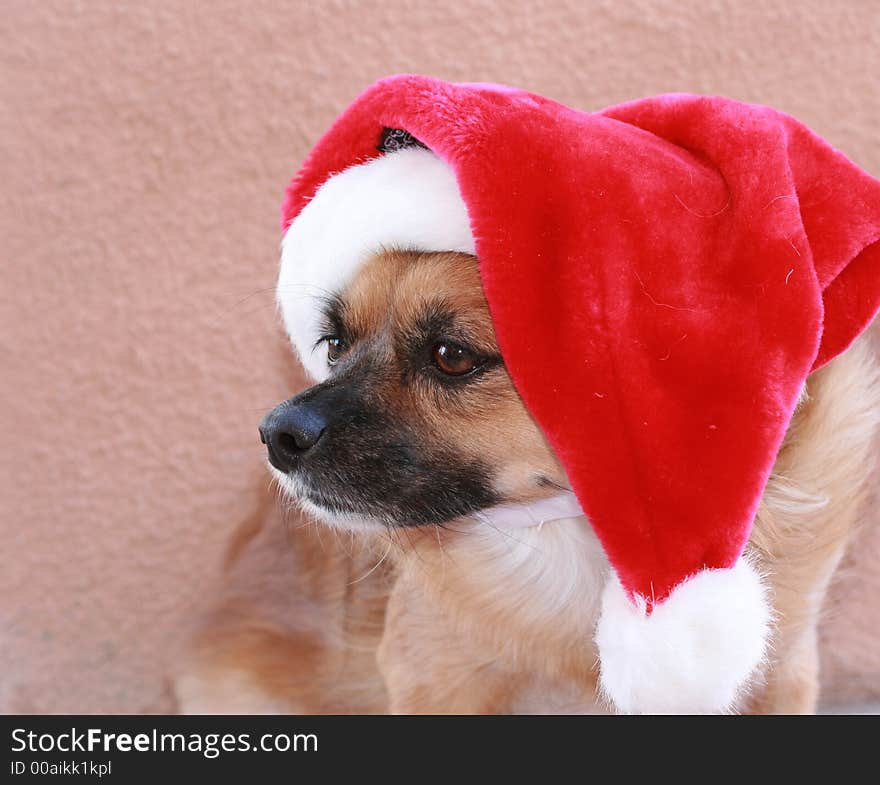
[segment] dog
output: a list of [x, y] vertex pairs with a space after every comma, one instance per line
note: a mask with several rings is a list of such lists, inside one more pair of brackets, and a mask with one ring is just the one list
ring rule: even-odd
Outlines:
[[[501, 358], [475, 258], [467, 254], [387, 250], [372, 256], [344, 291], [323, 301], [324, 332], [330, 376], [269, 412], [259, 428], [282, 505], [266, 499], [229, 545], [222, 586], [174, 680], [180, 710], [189, 713], [598, 713], [610, 711], [597, 690], [598, 665], [593, 633], [609, 565], [585, 517], [571, 517], [513, 531], [497, 526], [487, 512], [502, 505], [538, 502], [569, 490], [565, 472], [520, 399]], [[812, 713], [816, 708], [819, 683], [817, 629], [824, 597], [859, 520], [880, 417], [880, 369], [865, 337], [808, 379], [762, 499], [747, 550], [769, 584], [775, 614], [770, 653], [735, 707], [741, 713]]]

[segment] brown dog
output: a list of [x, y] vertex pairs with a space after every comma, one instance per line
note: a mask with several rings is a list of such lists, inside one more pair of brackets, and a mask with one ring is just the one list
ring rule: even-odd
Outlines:
[[[264, 421], [263, 432], [284, 505], [299, 505], [284, 528], [268, 503], [238, 533], [230, 548], [222, 593], [195, 640], [191, 657], [175, 682], [181, 709], [187, 712], [454, 712], [591, 712], [605, 710], [596, 692], [597, 666], [593, 632], [608, 565], [587, 521], [576, 517], [514, 532], [496, 528], [480, 512], [500, 502], [531, 502], [565, 489], [566, 475], [521, 402], [501, 360], [474, 258], [465, 254], [390, 252], [373, 257], [341, 296], [327, 300], [325, 340], [334, 369], [329, 379], [292, 400], [309, 412], [294, 428], [274, 426], [290, 412], [284, 404]], [[809, 712], [815, 709], [818, 684], [817, 623], [823, 599], [858, 517], [880, 411], [880, 377], [864, 339], [810, 378], [765, 492], [749, 546], [771, 586], [776, 617], [770, 658], [738, 708], [749, 712]]]

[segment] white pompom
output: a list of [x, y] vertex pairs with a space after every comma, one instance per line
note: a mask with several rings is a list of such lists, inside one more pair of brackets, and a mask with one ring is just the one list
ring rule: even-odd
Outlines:
[[603, 593], [601, 615], [595, 632], [600, 659], [600, 689], [616, 709], [624, 713], [664, 714], [679, 713], [697, 714], [725, 712], [733, 709], [749, 679], [760, 666], [765, 655], [772, 617], [765, 588], [757, 572], [744, 558], [731, 569], [704, 570], [676, 587], [669, 597], [647, 614], [644, 599], [634, 605], [616, 578], [609, 580]]

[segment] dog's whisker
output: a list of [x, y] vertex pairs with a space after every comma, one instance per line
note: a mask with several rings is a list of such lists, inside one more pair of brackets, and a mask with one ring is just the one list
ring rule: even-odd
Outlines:
[[318, 285], [309, 283], [303, 283], [290, 282], [282, 284], [280, 283], [275, 287], [275, 291], [279, 292], [283, 292], [295, 289], [311, 289], [316, 290], [321, 293], [322, 296], [336, 298], [338, 294]]
[[[230, 319], [234, 317], [249, 316], [264, 312], [268, 309], [278, 309], [277, 297], [270, 302], [264, 303], [256, 307], [241, 311], [242, 306], [256, 296], [264, 294], [267, 290], [260, 290], [244, 297], [229, 306], [219, 306], [211, 322], [215, 326], [222, 326]], [[286, 297], [287, 302], [295, 302], [308, 299], [325, 299], [330, 293], [315, 286], [319, 291], [315, 293], [305, 292]]]
[[442, 542], [441, 533], [442, 526], [438, 524], [434, 524], [434, 530], [436, 537], [438, 548], [440, 552], [441, 560], [442, 579], [445, 581], [446, 573], [446, 568], [447, 554]]
[[573, 493], [572, 489], [554, 481], [547, 477], [541, 477], [541, 484], [548, 485], [557, 489], [564, 492]]
[[537, 546], [514, 537], [512, 533], [495, 525], [491, 520], [483, 511], [477, 511], [474, 515], [483, 523], [492, 529], [508, 538], [511, 541], [517, 544], [522, 545], [531, 549], [538, 553], [543, 551]]
[[[274, 294], [276, 290], [276, 286], [270, 286], [253, 290], [246, 295], [236, 300], [229, 308], [233, 309], [246, 302], [256, 297], [270, 293]], [[228, 295], [231, 296], [238, 296], [236, 295]]]
[[392, 548], [390, 544], [385, 552], [372, 568], [371, 568], [362, 576], [348, 583], [349, 586], [359, 583], [367, 578], [377, 570], [384, 562], [391, 552]]

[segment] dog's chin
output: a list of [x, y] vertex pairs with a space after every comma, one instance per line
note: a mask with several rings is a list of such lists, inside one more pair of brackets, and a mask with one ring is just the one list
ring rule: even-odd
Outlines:
[[[270, 471], [283, 495], [296, 505], [305, 513], [321, 523], [336, 529], [351, 532], [369, 532], [386, 531], [391, 528], [407, 528], [432, 525], [442, 525], [446, 527], [457, 522], [465, 523], [486, 508], [460, 510], [440, 520], [422, 520], [416, 515], [412, 518], [407, 518], [405, 512], [396, 517], [389, 509], [379, 509], [371, 515], [369, 503], [364, 502], [356, 503], [341, 497], [335, 498], [328, 502], [308, 482], [294, 474], [288, 474], [277, 469], [269, 464]], [[345, 509], [349, 503], [352, 509]]]
[[312, 498], [312, 493], [309, 488], [295, 477], [279, 470], [268, 464], [271, 473], [284, 496], [291, 500], [306, 514], [321, 523], [342, 531], [361, 533], [379, 532], [387, 530], [388, 524], [380, 518], [353, 512], [347, 512], [336, 509], [331, 509]]
[[357, 533], [367, 533], [387, 530], [387, 524], [377, 518], [373, 518], [358, 514], [341, 512], [330, 510], [303, 497], [296, 497], [296, 501], [304, 512], [321, 523], [338, 530]]

